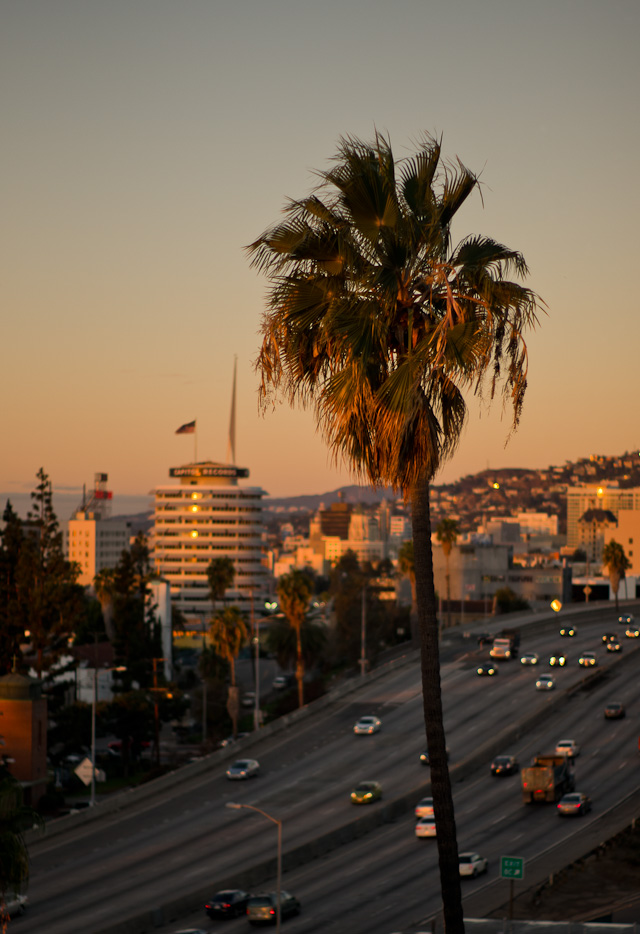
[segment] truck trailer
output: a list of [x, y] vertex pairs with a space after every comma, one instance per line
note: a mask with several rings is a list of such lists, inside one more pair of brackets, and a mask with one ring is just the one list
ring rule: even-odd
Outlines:
[[571, 759], [565, 755], [560, 754], [535, 755], [532, 765], [521, 769], [521, 779], [523, 798], [524, 803], [541, 802], [554, 802], [567, 793], [575, 790], [575, 781]]

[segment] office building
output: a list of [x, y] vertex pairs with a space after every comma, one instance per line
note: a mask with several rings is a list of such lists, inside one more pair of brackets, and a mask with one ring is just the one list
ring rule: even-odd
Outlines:
[[243, 487], [237, 482], [250, 476], [248, 469], [206, 461], [173, 468], [168, 473], [178, 482], [155, 489], [154, 527], [151, 541], [153, 560], [158, 575], [169, 583], [172, 604], [190, 619], [204, 622], [214, 609], [210, 596], [206, 570], [213, 559], [230, 556], [235, 566], [235, 581], [224, 597], [228, 601], [249, 612], [253, 600], [256, 609], [269, 593], [267, 569], [265, 565], [262, 501], [266, 491], [258, 487]]
[[91, 586], [96, 575], [103, 569], [114, 567], [118, 564], [123, 550], [129, 547], [132, 532], [130, 522], [123, 518], [113, 518], [109, 516], [112, 494], [106, 487], [109, 476], [105, 473], [96, 473], [94, 489], [90, 494], [84, 492], [81, 504], [68, 521], [65, 533], [65, 553], [68, 560], [77, 563], [81, 569], [78, 583], [84, 586]]

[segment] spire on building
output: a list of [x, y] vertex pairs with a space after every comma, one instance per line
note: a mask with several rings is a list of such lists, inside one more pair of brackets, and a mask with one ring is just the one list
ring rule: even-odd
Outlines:
[[237, 366], [237, 354], [234, 358], [233, 380], [229, 429], [227, 453], [227, 460], [229, 464], [235, 464], [236, 457], [235, 450], [236, 418], [236, 388]]

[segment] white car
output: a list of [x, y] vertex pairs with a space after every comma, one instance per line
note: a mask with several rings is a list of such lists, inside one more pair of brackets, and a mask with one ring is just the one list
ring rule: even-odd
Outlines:
[[368, 735], [378, 732], [381, 728], [381, 722], [376, 716], [365, 716], [360, 718], [358, 722], [354, 726], [353, 730], [356, 735]]
[[459, 854], [459, 873], [461, 877], [475, 877], [488, 871], [488, 860], [475, 852], [465, 852]]
[[539, 657], [537, 653], [525, 653], [520, 659], [521, 665], [536, 665], [539, 661]]
[[579, 755], [580, 748], [574, 739], [562, 739], [557, 742], [555, 749], [556, 754], [561, 755], [559, 754], [565, 755], [571, 758], [574, 758]]
[[415, 816], [418, 820], [423, 817], [434, 817], [433, 801], [432, 797], [423, 797], [415, 807]]
[[554, 679], [551, 674], [547, 673], [545, 674], [541, 674], [535, 683], [536, 690], [543, 691], [553, 690], [555, 687], [555, 683]]
[[436, 836], [436, 827], [435, 818], [432, 816], [427, 816], [419, 819], [415, 827], [415, 836], [420, 839]]
[[231, 780], [242, 780], [257, 776], [260, 768], [258, 761], [254, 759], [242, 759], [233, 763], [226, 772], [227, 778]]

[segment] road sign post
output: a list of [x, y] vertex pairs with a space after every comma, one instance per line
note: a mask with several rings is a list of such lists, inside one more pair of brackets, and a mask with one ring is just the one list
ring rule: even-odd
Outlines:
[[502, 878], [506, 878], [510, 880], [510, 885], [509, 914], [510, 920], [513, 920], [514, 888], [514, 882], [516, 879], [521, 880], [524, 878], [524, 857], [504, 856], [501, 859], [501, 870], [500, 874]]

